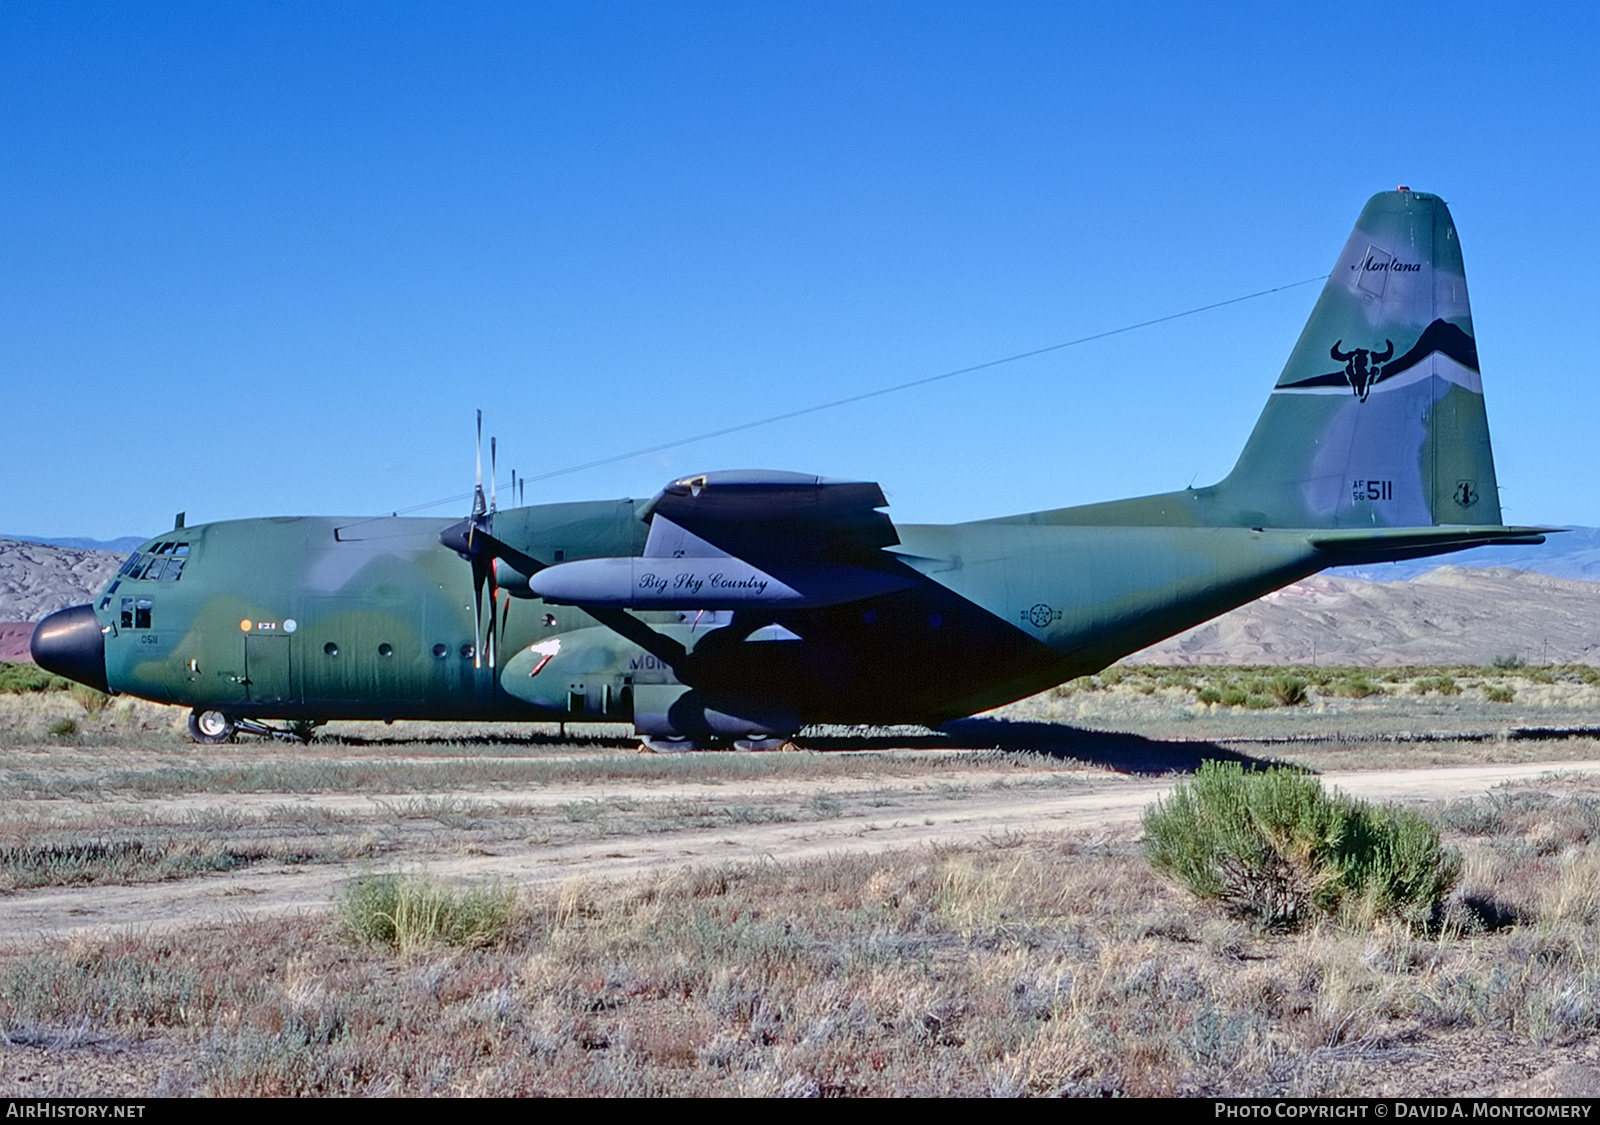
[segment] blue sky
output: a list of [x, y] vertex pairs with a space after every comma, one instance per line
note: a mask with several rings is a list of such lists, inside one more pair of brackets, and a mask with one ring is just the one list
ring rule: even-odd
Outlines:
[[[502, 477], [537, 474], [1325, 274], [1368, 195], [1404, 183], [1448, 199], [1462, 236], [1507, 521], [1600, 524], [1593, 433], [1600, 403], [1588, 341], [1599, 287], [1594, 6], [1029, 4], [29, 4], [0, 8], [0, 372], [8, 466], [0, 530], [46, 536], [156, 534], [182, 509], [192, 522], [263, 515], [385, 513], [470, 489], [474, 408], [500, 440]], [[1309, 286], [885, 398], [529, 485], [528, 502], [650, 494], [671, 477], [708, 468], [770, 467], [881, 481], [898, 521], [959, 520], [1158, 491], [1219, 479], [1230, 467], [1315, 299]]]

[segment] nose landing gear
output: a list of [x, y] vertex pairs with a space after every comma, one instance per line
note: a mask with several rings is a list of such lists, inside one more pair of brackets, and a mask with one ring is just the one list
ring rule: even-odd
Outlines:
[[235, 721], [229, 716], [220, 711], [195, 709], [188, 718], [188, 729], [191, 739], [202, 744], [219, 744], [233, 741], [237, 728]]

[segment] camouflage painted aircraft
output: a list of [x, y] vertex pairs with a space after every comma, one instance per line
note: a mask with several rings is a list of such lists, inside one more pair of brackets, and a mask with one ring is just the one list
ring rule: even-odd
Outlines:
[[229, 740], [238, 729], [273, 734], [263, 720], [393, 719], [627, 721], [651, 749], [779, 745], [809, 724], [937, 724], [1013, 701], [1085, 673], [1331, 565], [1410, 559], [1486, 544], [1542, 542], [1539, 528], [1503, 526], [1456, 226], [1439, 198], [1404, 188], [1374, 196], [1362, 213], [1234, 470], [1215, 486], [948, 526], [894, 526], [878, 485], [780, 472], [717, 472], [677, 479], [650, 500], [553, 504], [496, 511], [479, 489], [466, 521], [290, 517], [180, 526], [145, 543], [91, 603], [54, 613], [38, 626], [31, 649], [39, 665], [104, 690], [193, 707], [189, 730], [202, 743]]

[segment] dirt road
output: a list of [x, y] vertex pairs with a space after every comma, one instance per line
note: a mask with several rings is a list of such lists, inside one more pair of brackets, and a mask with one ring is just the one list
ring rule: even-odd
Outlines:
[[[568, 805], [578, 802], [702, 802], [726, 809], [744, 802], [826, 800], [838, 815], [799, 822], [750, 821], [619, 834], [553, 844], [535, 839], [503, 841], [484, 846], [400, 850], [386, 855], [382, 867], [424, 868], [445, 879], [503, 878], [528, 887], [573, 879], [625, 879], [683, 866], [780, 861], [847, 852], [878, 852], [944, 843], [1010, 842], [1021, 836], [1063, 831], [1134, 832], [1144, 807], [1170, 790], [1175, 781], [1069, 769], [1019, 786], [1014, 770], [966, 772], [959, 785], [872, 781], [856, 789], [836, 778], [820, 781], [790, 779], [716, 784], [638, 782], [542, 786], [528, 791], [453, 792], [452, 799], [489, 805]], [[340, 884], [360, 866], [260, 864], [240, 871], [153, 884], [23, 890], [0, 898], [0, 943], [12, 945], [82, 933], [192, 925], [269, 912], [327, 910]], [[1476, 796], [1497, 785], [1556, 772], [1600, 772], [1600, 760], [1328, 772], [1325, 783], [1365, 799], [1401, 802], [1436, 801]], [[148, 811], [223, 805], [236, 812], [283, 803], [344, 815], [373, 811], [383, 799], [342, 794], [295, 796], [272, 794], [141, 802]]]

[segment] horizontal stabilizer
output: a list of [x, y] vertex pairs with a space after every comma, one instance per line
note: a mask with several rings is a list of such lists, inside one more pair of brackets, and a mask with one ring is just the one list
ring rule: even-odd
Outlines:
[[1330, 531], [1311, 536], [1310, 541], [1314, 548], [1330, 556], [1326, 565], [1349, 565], [1405, 560], [1489, 545], [1535, 545], [1543, 543], [1547, 534], [1558, 533], [1565, 529], [1530, 527], [1490, 527], [1455, 525], [1451, 526]]

